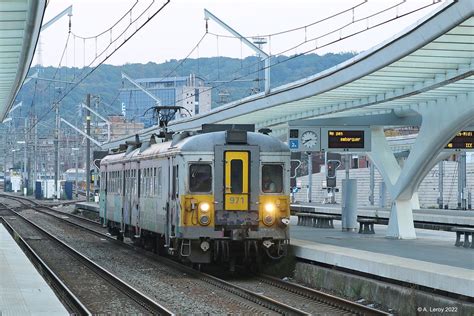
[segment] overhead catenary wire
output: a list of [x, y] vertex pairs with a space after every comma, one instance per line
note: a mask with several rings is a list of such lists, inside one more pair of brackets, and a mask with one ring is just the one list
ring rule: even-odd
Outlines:
[[206, 36], [207, 35], [207, 31], [206, 34], [205, 32], [197, 43], [189, 52], [184, 59], [183, 59], [170, 71], [163, 77], [163, 81], [164, 80], [168, 78], [185, 62], [193, 52], [199, 48], [199, 46]]
[[[268, 37], [277, 36], [286, 33], [292, 32], [310, 27], [331, 19], [338, 16], [348, 12], [353, 11], [357, 8], [369, 1], [365, 0], [351, 7], [331, 15], [310, 23], [303, 26], [294, 28], [287, 30], [269, 34], [263, 35], [257, 35], [260, 37]], [[195, 50], [199, 51], [199, 46], [206, 36], [207, 34], [212, 35], [216, 37], [218, 42], [219, 37], [234, 38], [240, 39], [241, 45], [241, 57], [242, 55], [242, 39], [238, 37], [231, 35], [224, 35], [213, 33], [208, 31], [207, 22], [206, 25], [206, 30], [204, 34], [200, 39], [194, 46], [184, 59], [182, 59], [175, 68], [162, 78], [167, 79], [184, 63]], [[219, 45], [217, 41], [217, 54], [219, 57]], [[219, 66], [219, 59], [218, 62], [218, 79], [220, 79]], [[260, 63], [260, 62], [247, 67], [254, 67]], [[245, 68], [244, 67], [241, 61], [241, 69]], [[198, 62], [198, 73], [199, 71], [199, 60]], [[245, 36], [248, 37], [257, 37], [255, 36]]]
[[[295, 54], [287, 58], [286, 60], [275, 63], [269, 67], [277, 66], [282, 63], [314, 51], [321, 48], [331, 45], [341, 40], [343, 40], [353, 36], [364, 32], [373, 28], [389, 22], [393, 20], [389, 20], [375, 25], [371, 27], [369, 26], [364, 30], [354, 33], [348, 36], [342, 37], [335, 41], [330, 42], [324, 45], [320, 46], [317, 45], [318, 40], [334, 33], [340, 32], [342, 30], [354, 24], [367, 19], [371, 18], [375, 16], [380, 15], [404, 3], [407, 0], [402, 0], [402, 1], [388, 8], [385, 8], [367, 16], [357, 19], [352, 19], [352, 21], [334, 30], [327, 32], [326, 33], [305, 41], [277, 53], [268, 57], [262, 59], [257, 62], [250, 65], [245, 68], [252, 68], [260, 64], [270, 58], [274, 58], [276, 56], [282, 55], [288, 52], [296, 49], [309, 42], [315, 42], [316, 46], [314, 48], [299, 54]], [[432, 3], [419, 8], [401, 15], [397, 14], [396, 18], [400, 18], [426, 8], [434, 4]], [[217, 34], [209, 33], [211, 35], [218, 36], [222, 36]], [[260, 71], [266, 69], [265, 67], [256, 71]]]
[[[137, 21], [151, 8], [155, 1], [152, 1], [135, 19], [131, 19], [129, 25], [112, 41], [104, 48], [100, 54], [99, 53], [98, 55], [96, 50], [95, 58], [86, 66], [84, 66], [80, 74], [79, 73], [79, 78], [86, 70], [86, 69], [91, 67], [97, 59], [107, 52], [108, 48], [112, 46], [117, 40], [121, 38], [121, 36], [125, 34], [130, 27]], [[145, 24], [148, 23], [149, 22], [151, 18], [149, 17]], [[132, 37], [137, 31], [136, 29], [133, 33], [132, 31]], [[117, 49], [118, 48], [115, 48], [112, 53], [114, 53]], [[109, 55], [105, 58], [107, 59], [111, 56]], [[138, 29], [142, 29], [141, 28], [144, 24], [142, 24], [142, 26]], [[126, 40], [128, 41], [130, 37]], [[105, 60], [101, 62], [102, 64]], [[168, 2], [171, 0], [168, 0], [167, 4]]]
[[[334, 44], [338, 42], [355, 36], [388, 23], [419, 11], [436, 4], [436, 1], [431, 3], [414, 9], [403, 14], [398, 14], [394, 17], [375, 24], [369, 26], [359, 31], [340, 37], [337, 39], [316, 47], [307, 50], [301, 53], [288, 57], [285, 59], [272, 64], [266, 67], [264, 66], [255, 71], [253, 71], [244, 75], [240, 75], [222, 83], [204, 90], [200, 93], [213, 90], [232, 82], [245, 78], [260, 71], [264, 70], [270, 67], [274, 67], [281, 64], [302, 56], [307, 55], [307, 54]], [[368, 18], [384, 13], [388, 10], [394, 9], [394, 5], [389, 8], [386, 8], [368, 16]], [[194, 95], [192, 92], [189, 96], [184, 97], [181, 99], [176, 100], [177, 103], [188, 99], [194, 97]], [[265, 58], [245, 68], [254, 67], [257, 65], [262, 63], [266, 58]], [[360, 22], [366, 18], [361, 18], [353, 21], [355, 23]], [[327, 33], [332, 33], [337, 32], [341, 29], [339, 28], [335, 30]], [[294, 47], [282, 51], [285, 52], [294, 49]], [[352, 24], [352, 22], [345, 25], [344, 28]], [[313, 41], [319, 38], [313, 38], [308, 41]], [[278, 52], [276, 56], [282, 54], [282, 52]], [[397, 4], [398, 5], [402, 4], [404, 1]], [[212, 32], [208, 34], [213, 35]], [[269, 57], [274, 57], [275, 55]]]
[[[352, 11], [368, 2], [368, 0], [364, 0], [364, 1], [357, 4], [349, 8], [343, 10], [336, 13], [302, 26], [297, 27], [277, 32], [273, 33], [265, 34], [253, 35], [245, 36], [246, 38], [261, 37], [274, 37], [285, 34], [290, 33], [297, 31], [302, 30], [329, 20], [346, 13]], [[210, 34], [222, 37], [231, 38], [240, 38], [233, 35], [220, 34], [209, 32]], [[407, 0], [403, 0], [404, 3]]]
[[[342, 37], [335, 41], [326, 44], [322, 46], [318, 46], [312, 49], [306, 51], [300, 54], [295, 55], [290, 57], [286, 59], [270, 65], [270, 67], [273, 67], [303, 55], [329, 45], [333, 44], [333, 43], [347, 38], [363, 32], [363, 31], [354, 33], [348, 36]], [[237, 77], [219, 85], [206, 90], [205, 91], [214, 89], [234, 81], [247, 77], [252, 74], [267, 68], [265, 67], [260, 68], [256, 71], [251, 72], [243, 76]], [[189, 56], [195, 49], [199, 49], [199, 44], [197, 44], [186, 58], [179, 63], [177, 67], [172, 71], [174, 71], [185, 62]], [[390, 19], [392, 20], [385, 21], [379, 24], [369, 27], [365, 31], [386, 23], [395, 19]], [[94, 68], [85, 77], [80, 80], [78, 84], [82, 81], [96, 69]], [[398, 18], [405, 16], [405, 15], [413, 13], [413, 11], [397, 17]], [[62, 100], [72, 89], [71, 89], [60, 99]], [[203, 40], [206, 35], [205, 33], [199, 42]], [[254, 66], [261, 63], [260, 61], [254, 64]], [[308, 41], [314, 40], [318, 40], [314, 38]], [[186, 97], [181, 100], [187, 99]], [[192, 95], [188, 97], [194, 97]], [[220, 36], [219, 34], [215, 36]], [[96, 66], [97, 68], [100, 64]], [[423, 8], [416, 10], [417, 11]], [[300, 42], [300, 46], [302, 45]], [[383, 10], [386, 11], [387, 9]]]
[[[140, 1], [136, 0], [136, 2], [111, 26], [103, 31], [95, 35], [89, 36], [81, 36], [73, 32], [73, 35], [78, 38], [85, 40], [89, 39], [93, 39], [99, 37], [104, 34], [109, 33], [110, 33], [115, 26], [116, 26], [123, 20], [132, 12], [135, 7], [139, 2]], [[152, 5], [154, 2], [153, 0]]]
[[[55, 70], [55, 71], [52, 78], [53, 80], [57, 78], [57, 76], [60, 71], [64, 57], [66, 54], [69, 43], [71, 33], [69, 31], [68, 33], [65, 45], [62, 51], [62, 52], [58, 66]], [[45, 90], [49, 89], [53, 82], [54, 81], [50, 81], [47, 86], [43, 89], [40, 90], [40, 92], [44, 92]]]
[[[95, 66], [90, 69], [90, 71], [83, 76], [71, 86], [69, 90], [66, 91], [66, 93], [62, 94], [58, 100], [55, 100], [55, 103], [59, 103], [74, 89], [80, 84], [89, 76], [101, 65], [107, 60], [126, 43], [139, 31], [146, 25], [156, 16], [169, 4], [171, 0], [167, 0], [162, 5], [139, 26], [117, 47], [101, 61]], [[29, 132], [33, 128], [48, 115], [55, 107], [51, 107], [30, 127]], [[134, 21], [134, 22], [138, 20], [142, 15], [143, 17], [144, 11]], [[89, 68], [96, 59], [95, 59], [89, 64], [88, 68]], [[122, 34], [123, 35], [125, 31], [117, 37], [119, 38]], [[109, 44], [108, 48], [112, 44]], [[153, 0], [152, 4], [155, 2]], [[151, 7], [149, 6], [147, 9]]]
[[[323, 38], [334, 33], [337, 33], [351, 25], [384, 13], [397, 7], [405, 2], [406, 0], [400, 2], [387, 8], [382, 9], [365, 17], [357, 19], [353, 18], [351, 22], [344, 25], [343, 26], [319, 36], [298, 44], [297, 45], [279, 52], [274, 55], [265, 58], [247, 66], [242, 69], [250, 69], [260, 65], [270, 58], [281, 55], [297, 48], [309, 42], [314, 41], [316, 45], [314, 48], [308, 50], [298, 54], [295, 54], [283, 60], [281, 60], [266, 67], [259, 68], [244, 75], [239, 76], [222, 83], [207, 90], [206, 91], [218, 88], [227, 84], [260, 72], [270, 67], [274, 67], [291, 60], [331, 45], [340, 41], [354, 36], [402, 17], [424, 9], [437, 3], [437, 1], [434, 1], [430, 4], [418, 8], [401, 15], [397, 13], [396, 17], [371, 26], [367, 25], [366, 29], [344, 36], [340, 35], [339, 39], [329, 42], [323, 45], [317, 45], [319, 39]], [[209, 34], [217, 37], [222, 35], [214, 34], [209, 32]], [[242, 72], [240, 71], [232, 73], [234, 74]], [[188, 97], [194, 97], [192, 95]], [[187, 98], [182, 99], [186, 100]]]

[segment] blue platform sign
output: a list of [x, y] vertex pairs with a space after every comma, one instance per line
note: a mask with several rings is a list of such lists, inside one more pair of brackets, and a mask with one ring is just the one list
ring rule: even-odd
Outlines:
[[289, 148], [292, 149], [298, 149], [299, 147], [299, 140], [297, 139], [293, 139], [289, 140]]

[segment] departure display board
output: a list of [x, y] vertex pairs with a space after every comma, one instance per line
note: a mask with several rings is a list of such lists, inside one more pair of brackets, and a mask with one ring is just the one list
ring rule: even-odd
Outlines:
[[444, 147], [447, 149], [470, 150], [474, 150], [474, 131], [461, 131]]
[[365, 130], [328, 130], [328, 150], [333, 149], [353, 148], [360, 149], [365, 147]]
[[363, 152], [371, 152], [371, 128], [368, 126], [329, 126], [321, 128], [322, 142], [321, 148], [322, 146], [323, 151], [334, 152], [348, 152], [352, 153]]

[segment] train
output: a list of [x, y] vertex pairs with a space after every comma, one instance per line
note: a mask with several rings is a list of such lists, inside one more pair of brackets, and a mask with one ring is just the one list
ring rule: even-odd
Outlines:
[[107, 155], [100, 161], [100, 189], [99, 200], [101, 221], [111, 234], [122, 240], [127, 236], [135, 243], [154, 252], [175, 256], [179, 260], [193, 264], [227, 263], [231, 265], [280, 260], [286, 255], [289, 243], [290, 203], [290, 152], [287, 145], [278, 139], [250, 128], [210, 125], [197, 132], [185, 132], [175, 133], [170, 140], [161, 140], [153, 135], [147, 141], [141, 142], [137, 136], [135, 142], [128, 142], [122, 151]]

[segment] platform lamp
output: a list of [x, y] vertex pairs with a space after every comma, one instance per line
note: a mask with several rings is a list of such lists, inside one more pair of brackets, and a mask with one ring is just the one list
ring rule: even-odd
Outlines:
[[15, 152], [18, 151], [17, 149], [13, 149], [11, 150], [13, 154], [12, 161], [12, 169], [14, 169], [15, 165]]
[[[75, 194], [76, 200], [78, 197], [78, 159], [79, 153], [76, 153], [75, 158]], [[79, 148], [75, 147], [71, 148], [72, 152], [79, 151]], [[74, 154], [73, 152], [72, 154]]]
[[28, 179], [27, 178], [27, 145], [26, 141], [22, 140], [24, 141], [17, 141], [17, 144], [24, 144], [24, 152], [23, 171], [23, 180], [24, 182], [23, 193], [25, 197], [27, 194], [27, 184], [26, 184]]

